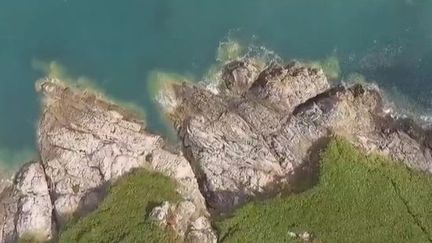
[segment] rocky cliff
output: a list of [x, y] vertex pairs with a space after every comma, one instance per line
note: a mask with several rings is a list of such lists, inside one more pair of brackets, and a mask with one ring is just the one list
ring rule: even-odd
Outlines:
[[298, 190], [295, 184], [314, 176], [314, 167], [320, 150], [333, 135], [344, 137], [367, 152], [382, 153], [397, 161], [402, 161], [412, 168], [432, 172], [431, 143], [431, 133], [416, 125], [410, 120], [393, 118], [392, 114], [386, 111], [380, 92], [377, 88], [354, 85], [349, 87], [339, 86], [332, 87], [321, 70], [306, 67], [298, 63], [292, 63], [287, 65], [271, 64], [262, 71], [249, 61], [231, 63], [227, 66], [222, 76], [224, 80], [219, 92], [213, 93], [202, 88], [188, 85], [178, 85], [171, 95], [177, 98], [170, 109], [170, 116], [179, 132], [185, 154], [193, 167], [203, 193], [211, 210], [217, 213], [229, 212], [234, 208], [256, 197], [270, 196], [283, 190]]
[[[81, 216], [95, 209], [104, 196], [108, 185], [119, 177], [126, 174], [132, 169], [141, 167], [160, 172], [175, 179], [179, 186], [178, 190], [184, 201], [180, 205], [188, 205], [189, 211], [181, 225], [172, 225], [181, 234], [185, 235], [184, 229], [197, 220], [201, 222], [206, 220], [208, 215], [204, 199], [201, 194], [193, 172], [188, 162], [179, 151], [170, 150], [161, 137], [147, 132], [144, 124], [138, 117], [124, 109], [94, 94], [68, 87], [58, 80], [48, 79], [37, 83], [36, 88], [44, 96], [43, 111], [38, 129], [38, 140], [40, 160], [25, 165], [15, 176], [13, 185], [8, 187], [1, 193], [0, 216], [0, 242], [15, 242], [19, 238], [29, 235], [41, 240], [55, 240], [58, 230], [73, 216]], [[191, 229], [190, 234], [199, 234]], [[181, 214], [186, 212], [180, 210], [176, 213]]]
[[[142, 167], [161, 172], [175, 179], [178, 183], [178, 190], [184, 200], [176, 205], [164, 204], [154, 209], [150, 215], [162, 225], [168, 225], [186, 240], [192, 242], [216, 242], [216, 235], [211, 227], [210, 214], [228, 213], [254, 198], [268, 197], [280, 192], [301, 190], [300, 185], [307, 181], [313, 184], [320, 152], [332, 136], [344, 137], [366, 152], [383, 154], [412, 168], [432, 173], [432, 132], [417, 125], [412, 120], [395, 118], [385, 107], [379, 89], [360, 85], [346, 86], [331, 86], [322, 70], [307, 67], [299, 63], [258, 65], [251, 59], [233, 61], [224, 68], [218, 90], [211, 91], [199, 85], [185, 84], [174, 84], [164, 95], [169, 102], [164, 102], [167, 114], [177, 130], [181, 145], [181, 152], [171, 148], [160, 136], [148, 133], [143, 122], [132, 113], [92, 93], [70, 87], [57, 80], [47, 79], [37, 83], [36, 88], [44, 96], [43, 111], [38, 128], [38, 140], [40, 159], [24, 166], [16, 175], [12, 184], [5, 186], [0, 195], [0, 242], [15, 242], [20, 236], [35, 235], [41, 240], [55, 239], [59, 228], [67, 222], [71, 215], [84, 215], [94, 209], [103, 198], [108, 185], [134, 168]], [[167, 223], [169, 213], [179, 220]]]

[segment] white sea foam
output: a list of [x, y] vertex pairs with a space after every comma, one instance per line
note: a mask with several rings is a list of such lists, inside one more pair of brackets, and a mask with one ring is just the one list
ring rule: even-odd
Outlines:
[[385, 105], [389, 109], [394, 117], [405, 118], [410, 118], [417, 122], [421, 126], [427, 128], [432, 127], [432, 109], [426, 107], [421, 104], [403, 93], [395, 87], [389, 89], [382, 89]]
[[231, 30], [225, 39], [220, 41], [217, 50], [215, 60], [215, 64], [213, 64], [203, 76], [198, 83], [207, 88], [211, 93], [217, 94], [220, 92], [219, 87], [223, 81], [222, 79], [223, 69], [227, 63], [236, 60], [244, 60], [249, 59], [254, 60], [254, 63], [260, 65], [260, 69], [265, 69], [272, 63], [283, 63], [283, 59], [272, 50], [262, 45], [256, 43], [256, 36], [247, 41], [242, 40], [234, 36], [237, 30]]

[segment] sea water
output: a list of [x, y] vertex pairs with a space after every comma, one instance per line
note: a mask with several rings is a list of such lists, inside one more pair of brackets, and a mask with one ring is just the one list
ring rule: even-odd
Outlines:
[[393, 95], [396, 103], [427, 118], [432, 101], [432, 0], [329, 0], [325, 1], [313, 0], [126, 0], [0, 0], [0, 166], [14, 167], [31, 158], [36, 150], [35, 131], [40, 110], [40, 100], [34, 89], [34, 82], [46, 75], [55, 75], [65, 79], [96, 87], [117, 100], [130, 103], [144, 110], [151, 130], [162, 134], [167, 128], [160, 118], [154, 100], [154, 82], [163, 82], [164, 78], [171, 77], [200, 80], [214, 63], [218, 62], [218, 48], [222, 43], [233, 42], [239, 47], [258, 47], [285, 59], [316, 60], [332, 60], [340, 66], [341, 72], [336, 75], [339, 82], [351, 77], [365, 77], [366, 81], [376, 83]]

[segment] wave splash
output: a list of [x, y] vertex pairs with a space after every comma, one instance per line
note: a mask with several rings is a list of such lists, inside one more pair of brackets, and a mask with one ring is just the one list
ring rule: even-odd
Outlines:
[[[337, 84], [348, 84], [359, 83], [373, 87], [381, 91], [388, 111], [398, 117], [408, 117], [413, 119], [424, 127], [432, 127], [432, 108], [427, 108], [395, 87], [389, 88], [383, 88], [377, 81], [368, 79], [367, 69], [361, 69], [366, 73], [356, 72], [350, 72], [348, 68], [344, 68], [343, 62], [340, 60], [345, 60], [343, 56], [338, 56], [336, 51], [321, 59], [316, 60], [298, 59], [297, 61], [322, 69], [328, 78], [330, 80]], [[269, 65], [273, 63], [284, 64], [284, 59], [273, 51], [265, 46], [256, 43], [256, 37], [252, 38], [252, 41], [245, 41], [235, 38], [231, 33], [228, 37], [221, 41], [216, 51], [215, 64], [209, 67], [206, 73], [200, 78], [185, 78], [190, 82], [195, 82], [199, 79], [198, 83], [207, 87], [212, 93], [219, 93], [218, 88], [222, 81], [223, 68], [228, 63], [235, 60], [251, 59], [260, 66], [260, 69], [264, 69]], [[368, 55], [370, 65], [379, 63], [381, 66], [384, 59], [382, 55], [375, 55], [377, 60], [373, 61], [372, 55]], [[385, 58], [393, 61], [393, 56], [397, 54], [400, 55], [400, 46], [391, 51], [391, 58]], [[160, 92], [166, 89], [162, 88], [157, 91]], [[167, 104], [159, 99], [159, 103]], [[385, 65], [391, 65], [388, 60]], [[177, 79], [178, 82], [183, 79]], [[174, 75], [169, 76], [174, 78]]]

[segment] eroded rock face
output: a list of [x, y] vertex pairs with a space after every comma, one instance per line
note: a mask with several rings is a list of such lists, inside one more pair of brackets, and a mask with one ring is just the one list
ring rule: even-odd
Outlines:
[[317, 173], [316, 166], [320, 151], [333, 135], [342, 136], [367, 152], [379, 153], [401, 161], [410, 167], [432, 173], [432, 131], [424, 129], [408, 119], [398, 119], [387, 113], [378, 89], [359, 85], [331, 87], [322, 71], [295, 63], [287, 65], [271, 64], [264, 68], [250, 60], [238, 60], [226, 66], [219, 92], [211, 92], [203, 87], [189, 84], [174, 84], [169, 91], [169, 116], [178, 130], [182, 151], [170, 149], [161, 137], [147, 132], [144, 124], [137, 116], [99, 96], [67, 86], [58, 80], [47, 79], [37, 83], [37, 90], [44, 95], [43, 111], [38, 131], [38, 142], [41, 161], [29, 163], [18, 172], [13, 183], [0, 182], [0, 242], [15, 242], [21, 237], [31, 235], [43, 240], [55, 239], [57, 232], [71, 215], [84, 215], [97, 207], [105, 195], [107, 186], [136, 167], [143, 167], [163, 173], [178, 182], [178, 191], [183, 198], [181, 202], [174, 204], [167, 202], [151, 211], [151, 218], [162, 227], [170, 227], [188, 242], [217, 242], [217, 237], [209, 221], [208, 207], [215, 213], [226, 213], [255, 198], [271, 196], [284, 190], [298, 190], [295, 183], [309, 179], [311, 184]]
[[49, 182], [55, 220], [61, 228], [71, 215], [84, 215], [97, 207], [105, 195], [107, 186], [119, 177], [124, 175], [134, 168], [143, 167], [160, 172], [176, 180], [179, 184], [178, 190], [182, 197], [193, 205], [191, 220], [208, 214], [203, 196], [200, 192], [195, 176], [189, 163], [180, 152], [173, 151], [166, 149], [165, 143], [161, 137], [147, 132], [144, 124], [137, 116], [97, 95], [87, 92], [78, 90], [63, 84], [58, 80], [47, 79], [38, 83], [37, 88], [44, 96], [44, 107], [38, 131], [38, 140], [44, 173]]
[[[230, 210], [254, 197], [266, 194], [289, 180], [296, 167], [302, 164], [308, 155], [308, 149], [320, 138], [327, 135], [327, 131], [316, 126], [308, 126], [303, 122], [312, 122], [290, 117], [290, 112], [299, 104], [315, 96], [330, 87], [322, 71], [292, 65], [288, 66], [270, 67], [262, 72], [254, 82], [248, 81], [250, 88], [243, 84], [250, 79], [249, 72], [238, 72], [236, 78], [228, 80], [235, 83], [231, 87], [243, 87], [248, 95], [232, 96], [233, 93], [217, 95], [201, 88], [184, 85], [177, 87], [176, 91], [179, 98], [177, 112], [172, 116], [180, 120], [174, 121], [178, 126], [185, 153], [194, 168], [195, 172], [210, 206], [218, 211]], [[244, 69], [248, 66], [235, 64]], [[239, 77], [242, 73], [247, 77]], [[238, 80], [241, 84], [235, 85]]]
[[39, 127], [38, 134], [40, 152], [47, 176], [51, 180], [53, 198], [58, 221], [63, 222], [77, 210], [87, 211], [87, 207], [93, 206], [91, 201], [84, 205], [87, 194], [91, 191], [101, 188], [102, 195], [104, 184], [110, 180], [126, 173], [132, 169], [143, 165], [145, 158], [160, 141], [159, 137], [145, 134], [140, 132], [144, 125], [136, 122], [133, 117], [107, 102], [99, 99], [94, 95], [75, 91], [71, 88], [64, 86], [58, 81], [53, 80], [40, 83], [40, 90], [45, 96], [45, 105]]
[[15, 182], [5, 186], [0, 198], [0, 215], [2, 219], [0, 227], [0, 242], [15, 242], [20, 238], [30, 238], [43, 241], [55, 239], [57, 232], [68, 220], [70, 216], [84, 215], [96, 208], [103, 199], [109, 185], [119, 177], [125, 175], [134, 168], [143, 167], [160, 172], [176, 180], [179, 184], [178, 191], [185, 201], [177, 207], [180, 212], [175, 215], [184, 215], [189, 212], [177, 225], [182, 226], [176, 230], [182, 237], [186, 237], [188, 226], [201, 217], [208, 217], [204, 199], [199, 189], [195, 176], [189, 163], [180, 152], [168, 149], [161, 137], [146, 132], [144, 123], [135, 115], [95, 94], [75, 89], [64, 84], [60, 80], [47, 79], [37, 83], [37, 90], [44, 95], [43, 113], [39, 124], [38, 135], [41, 162], [32, 162], [21, 168], [15, 177]]
[[222, 84], [223, 89], [222, 90], [229, 94], [237, 95], [241, 95], [248, 91], [250, 87], [256, 79], [261, 71], [259, 65], [257, 65], [251, 61], [234, 61], [228, 64], [227, 64], [223, 71], [222, 78], [224, 82]]
[[[413, 168], [431, 171], [431, 136], [418, 134], [432, 134], [424, 130], [392, 117], [386, 113], [379, 89], [357, 85], [350, 87], [339, 86], [330, 88], [323, 71], [305, 67], [298, 63], [287, 65], [270, 65], [258, 75], [249, 75], [255, 72], [254, 66], [247, 63], [242, 65], [237, 61], [228, 66], [228, 70], [241, 70], [233, 74], [224, 76], [226, 82], [231, 84], [220, 87], [230, 90], [212, 93], [198, 86], [184, 85], [174, 86], [178, 106], [170, 116], [178, 129], [185, 153], [195, 172], [208, 204], [217, 213], [225, 213], [254, 198], [271, 195], [287, 188], [291, 189], [299, 177], [312, 177], [314, 172], [313, 164], [319, 159], [319, 152], [327, 143], [332, 135], [342, 136], [370, 152], [376, 152], [388, 155], [394, 159], [403, 161]], [[232, 92], [231, 87], [236, 87], [236, 91]], [[257, 77], [254, 81], [250, 77]]]
[[32, 162], [23, 166], [18, 172], [15, 177], [14, 183], [4, 190], [0, 196], [0, 217], [2, 217], [0, 221], [0, 242], [15, 242], [19, 239], [24, 238], [29, 238], [42, 241], [48, 241], [54, 238], [56, 234], [56, 226], [52, 217], [53, 207], [48, 186], [43, 168], [40, 162]]
[[16, 232], [15, 224], [17, 215], [18, 207], [18, 202], [19, 198], [16, 192], [13, 187], [9, 187], [4, 189], [0, 196], [0, 242], [9, 243], [16, 242], [18, 238]]
[[49, 190], [42, 164], [38, 162], [34, 162], [26, 165], [20, 170], [16, 177], [16, 187], [20, 194], [20, 198], [18, 202], [18, 212], [17, 216], [16, 229], [18, 237], [21, 238], [28, 236], [34, 237], [44, 241], [53, 239], [56, 233], [55, 224], [52, 217], [53, 211], [53, 207]]
[[421, 128], [412, 121], [413, 120], [400, 119], [395, 120], [388, 116], [384, 121], [384, 124], [378, 123], [377, 128], [378, 132], [368, 138], [362, 138], [360, 145], [368, 151], [377, 152], [389, 157], [396, 161], [400, 161], [404, 163], [410, 168], [432, 173], [432, 146], [431, 141], [432, 135], [432, 131]]
[[379, 153], [396, 161], [400, 161], [412, 168], [428, 172], [432, 172], [432, 142], [432, 131], [423, 128], [417, 125], [411, 119], [394, 118], [391, 113], [385, 112], [383, 101], [380, 94], [380, 91], [374, 88], [369, 88], [358, 85], [347, 88], [335, 88], [327, 93], [310, 101], [302, 107], [299, 107], [297, 116], [309, 116], [318, 126], [328, 128], [332, 133], [346, 138], [353, 143], [371, 153]]
[[252, 99], [259, 99], [261, 102], [266, 103], [283, 112], [291, 112], [295, 107], [309, 99], [325, 91], [331, 87], [324, 73], [321, 69], [308, 68], [298, 63], [293, 63], [285, 66], [277, 64], [273, 64], [263, 71], [254, 82], [249, 92]]

